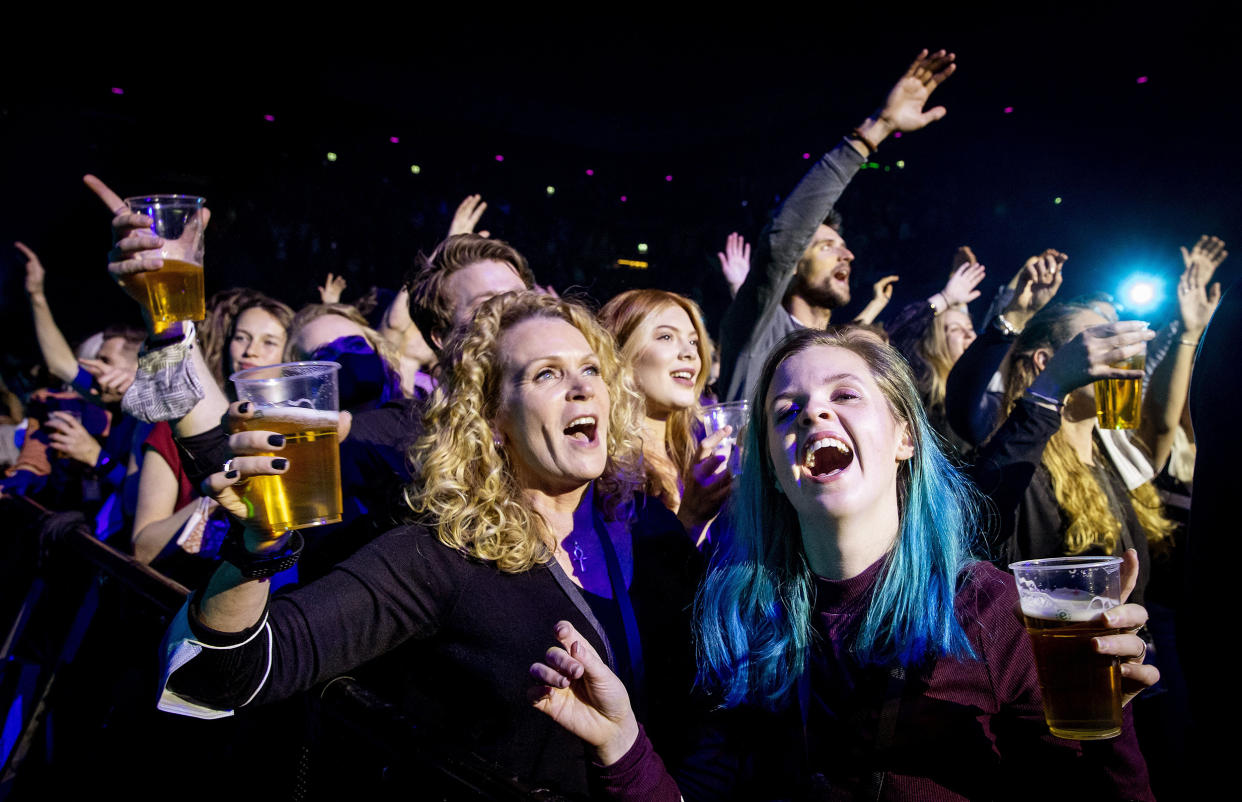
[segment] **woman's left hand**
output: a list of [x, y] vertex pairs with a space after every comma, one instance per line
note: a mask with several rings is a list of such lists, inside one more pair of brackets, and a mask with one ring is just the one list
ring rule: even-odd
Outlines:
[[725, 438], [732, 434], [732, 427], [727, 426], [701, 440], [696, 463], [690, 467], [683, 479], [683, 492], [677, 516], [689, 532], [699, 531], [717, 515], [732, 489], [732, 477], [728, 470], [720, 470], [727, 458], [714, 452]]
[[1146, 642], [1136, 633], [1147, 623], [1147, 610], [1139, 604], [1125, 604], [1137, 582], [1139, 566], [1137, 552], [1133, 549], [1128, 549], [1123, 556], [1122, 571], [1122, 604], [1104, 613], [1106, 623], [1111, 627], [1124, 630], [1121, 634], [1094, 638], [1097, 653], [1117, 656], [1121, 661], [1123, 704], [1127, 704], [1142, 691], [1156, 684], [1161, 676], [1155, 665], [1148, 665], [1143, 662], [1146, 652]]

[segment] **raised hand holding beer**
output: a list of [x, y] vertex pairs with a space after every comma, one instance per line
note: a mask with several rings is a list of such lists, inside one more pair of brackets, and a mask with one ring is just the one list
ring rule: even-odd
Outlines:
[[88, 174], [83, 181], [113, 213], [114, 248], [109, 256], [109, 271], [127, 293], [140, 302], [151, 331], [158, 334], [178, 321], [199, 320], [205, 318], [205, 300], [202, 262], [204, 249], [203, 234], [211, 215], [202, 198], [176, 195], [153, 196], [122, 199], [97, 177]]
[[1090, 327], [1081, 332], [1054, 353], [1042, 348], [1034, 354], [1035, 365], [1041, 371], [1030, 388], [1033, 394], [1060, 399], [1076, 389], [1092, 382], [1105, 379], [1142, 380], [1142, 369], [1121, 368], [1112, 366], [1145, 353], [1146, 343], [1155, 336], [1144, 321], [1120, 321]]

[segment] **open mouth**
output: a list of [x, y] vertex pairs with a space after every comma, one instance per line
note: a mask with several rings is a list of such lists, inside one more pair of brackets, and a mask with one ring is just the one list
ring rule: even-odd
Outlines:
[[594, 443], [596, 439], [597, 425], [597, 419], [593, 416], [581, 416], [572, 420], [564, 430], [564, 433], [575, 441], [585, 444]]
[[843, 471], [852, 463], [854, 456], [852, 449], [836, 436], [828, 435], [815, 440], [808, 444], [804, 464], [809, 473], [816, 479], [827, 479]]
[[836, 281], [848, 282], [850, 271], [848, 268], [839, 268], [831, 274]]
[[683, 384], [693, 385], [695, 376], [694, 372], [687, 370], [679, 370], [671, 373], [673, 380]]

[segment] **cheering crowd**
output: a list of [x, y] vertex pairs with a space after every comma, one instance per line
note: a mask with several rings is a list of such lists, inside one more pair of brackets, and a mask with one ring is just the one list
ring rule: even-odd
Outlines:
[[[1177, 626], [1197, 452], [1188, 399], [1200, 343], [1222, 298], [1213, 274], [1228, 255], [1216, 236], [1182, 248], [1176, 319], [1158, 330], [1123, 316], [1105, 293], [1066, 298], [1058, 294], [1071, 259], [1054, 248], [1030, 256], [983, 310], [984, 267], [969, 246], [950, 256], [942, 290], [890, 311], [897, 275], [879, 279], [863, 312], [845, 321], [853, 259], [835, 206], [858, 169], [890, 135], [920, 131], [946, 114], [927, 101], [956, 68], [953, 53], [921, 53], [876, 110], [812, 165], [760, 233], [730, 236], [718, 258], [733, 299], [714, 338], [694, 300], [653, 287], [589, 301], [557, 297], [513, 246], [476, 231], [487, 206], [478, 195], [462, 200], [447, 237], [395, 284], [344, 304], [345, 280], [328, 273], [316, 303], [299, 308], [245, 287], [214, 293], [198, 325], [108, 327], [74, 349], [60, 332], [44, 293], [45, 267], [25, 244], [26, 289], [49, 384], [23, 399], [5, 390], [2, 495], [83, 513], [96, 536], [193, 591], [152, 652], [160, 651], [159, 710], [212, 720], [296, 696], [346, 673], [358, 674], [457, 746], [540, 788], [610, 799], [970, 799], [1059, 797], [1144, 800], [1178, 784], [1190, 715]], [[1121, 556], [1126, 598], [1104, 615], [1114, 633], [1095, 639], [1096, 652], [1119, 659], [1125, 716], [1119, 737], [1077, 742], [1050, 734], [1009, 563], [1065, 555]], [[270, 431], [229, 379], [236, 371], [305, 360], [339, 363], [341, 522], [289, 532], [266, 532], [242, 492], [249, 481], [290, 471], [285, 433]], [[162, 268], [159, 236], [102, 181], [85, 178], [114, 219], [108, 270], [117, 278]], [[1107, 378], [1141, 380], [1142, 412], [1137, 429], [1100, 428], [1092, 385]], [[705, 434], [699, 420], [704, 404], [749, 401], [749, 425]], [[740, 434], [741, 472], [733, 477], [721, 447]], [[1145, 353], [1142, 369], [1115, 366]]]

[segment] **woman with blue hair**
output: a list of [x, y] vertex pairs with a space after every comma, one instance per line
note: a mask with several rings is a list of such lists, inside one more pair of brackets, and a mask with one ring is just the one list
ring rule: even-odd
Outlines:
[[[937, 448], [908, 366], [896, 351], [865, 330], [847, 329], [796, 331], [770, 355], [757, 388], [741, 480], [733, 501], [734, 530], [716, 555], [695, 607], [700, 680], [723, 707], [699, 758], [670, 778], [629, 711], [623, 690], [587, 643], [564, 621], [556, 629], [559, 642], [531, 672], [543, 689], [535, 705], [596, 749], [600, 787], [612, 798], [902, 798], [939, 799], [1026, 797], [1049, 783], [1076, 796], [1091, 791], [1103, 798], [1150, 798], [1146, 769], [1128, 716], [1120, 738], [1085, 744], [1054, 738], [1045, 727], [1031, 649], [1019, 615], [1013, 578], [970, 554], [975, 523], [974, 491]], [[1156, 679], [1155, 669], [1141, 665], [1142, 642], [1131, 633], [1098, 638], [1096, 651], [1121, 658], [1127, 697]], [[1140, 606], [1124, 605], [1106, 613], [1118, 631], [1138, 627], [1147, 616]], [[1132, 584], [1136, 560], [1126, 556], [1127, 581]]]

